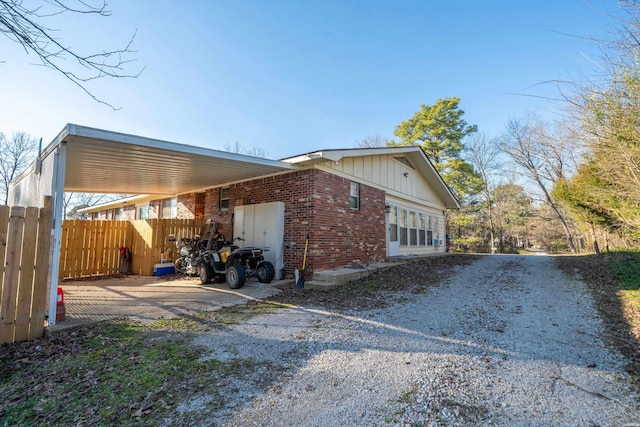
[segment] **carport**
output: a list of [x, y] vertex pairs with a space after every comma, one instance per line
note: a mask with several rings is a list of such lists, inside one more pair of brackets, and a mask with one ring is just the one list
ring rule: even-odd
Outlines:
[[51, 325], [55, 324], [59, 266], [61, 229], [64, 218], [64, 192], [161, 195], [178, 195], [239, 181], [298, 169], [289, 163], [226, 152], [172, 142], [119, 133], [71, 124], [67, 124], [54, 140], [39, 153], [37, 160], [12, 183], [9, 192], [9, 205], [42, 207], [44, 196], [53, 196], [52, 257], [49, 278], [49, 321]]
[[257, 282], [249, 282], [241, 289], [233, 290], [223, 283], [215, 283], [202, 286], [197, 278], [189, 277], [179, 277], [129, 276], [124, 278], [106, 278], [89, 281], [64, 282], [65, 298], [67, 308], [66, 312], [67, 316], [66, 320], [54, 326], [52, 330], [60, 330], [84, 324], [116, 318], [125, 316], [144, 323], [184, 316], [189, 317], [201, 312], [212, 311], [268, 297], [278, 292], [275, 287]]

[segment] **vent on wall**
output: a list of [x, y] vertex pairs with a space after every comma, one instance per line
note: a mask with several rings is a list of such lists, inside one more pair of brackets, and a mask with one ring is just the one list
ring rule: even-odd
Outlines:
[[393, 159], [409, 167], [410, 168], [415, 170], [415, 168], [407, 158], [403, 156], [399, 156], [397, 157], [393, 157]]

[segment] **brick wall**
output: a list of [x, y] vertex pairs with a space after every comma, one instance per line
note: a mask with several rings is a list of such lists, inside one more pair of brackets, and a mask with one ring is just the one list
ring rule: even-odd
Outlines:
[[228, 238], [232, 237], [232, 213], [235, 206], [280, 201], [285, 203], [285, 231], [284, 269], [286, 277], [292, 278], [295, 269], [302, 267], [306, 234], [310, 239], [307, 261], [307, 272], [347, 266], [354, 264], [366, 264], [385, 260], [386, 254], [385, 216], [384, 212], [385, 196], [384, 191], [360, 184], [360, 210], [351, 209], [349, 202], [351, 181], [319, 170], [311, 169], [231, 185], [229, 189], [230, 197], [229, 210], [219, 210], [220, 188], [207, 190], [204, 194], [204, 217], [220, 224], [219, 229]]
[[196, 207], [197, 193], [189, 193], [189, 194], [178, 195], [177, 208], [177, 218], [188, 219], [195, 219]]
[[194, 199], [195, 205], [193, 209], [194, 217], [196, 219], [205, 219], [205, 193], [196, 193]]
[[317, 170], [313, 196], [312, 215], [314, 219], [314, 231], [310, 245], [313, 250], [313, 269], [323, 269], [340, 267], [356, 264], [365, 264], [382, 261], [386, 259], [385, 204], [385, 192], [360, 183], [360, 209], [350, 208], [350, 190], [351, 180]]
[[160, 218], [161, 206], [161, 200], [154, 200], [149, 203], [149, 219], [156, 219]]
[[136, 219], [136, 208], [134, 205], [131, 205], [123, 207], [122, 220], [127, 220], [131, 221]]

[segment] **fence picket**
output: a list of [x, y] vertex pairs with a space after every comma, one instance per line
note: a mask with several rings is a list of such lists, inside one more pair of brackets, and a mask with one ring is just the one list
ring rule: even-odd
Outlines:
[[29, 330], [29, 339], [34, 339], [43, 336], [45, 315], [48, 301], [48, 281], [51, 257], [51, 225], [52, 213], [51, 206], [52, 202], [51, 197], [45, 197], [44, 204], [44, 209], [40, 209], [39, 215], [35, 261], [35, 269], [33, 283], [33, 297]]
[[147, 219], [149, 220], [121, 221], [100, 220], [96, 221], [78, 220], [64, 220], [60, 265], [60, 279], [78, 278], [97, 275], [110, 275], [119, 273], [121, 260], [119, 247], [128, 247], [132, 255], [132, 274], [152, 275], [154, 264], [160, 262], [162, 252], [170, 249], [172, 259], [176, 258], [175, 246], [166, 238], [170, 233], [178, 237], [192, 237], [196, 234], [201, 234], [205, 224], [205, 220], [177, 219]]
[[12, 342], [14, 337], [18, 284], [20, 268], [20, 260], [25, 212], [25, 208], [13, 206], [10, 209], [5, 270], [3, 285], [2, 300], [0, 306], [0, 314], [2, 329], [0, 329], [0, 342]]
[[31, 315], [31, 304], [33, 296], [33, 284], [35, 261], [37, 231], [38, 225], [38, 213], [39, 209], [34, 207], [27, 207], [25, 214], [23, 226], [22, 247], [20, 259], [20, 271], [17, 292], [17, 305], [15, 314], [14, 341], [22, 341], [29, 339], [29, 326]]
[[[0, 206], [0, 304], [4, 299], [5, 290], [4, 289], [4, 281], [6, 266], [5, 257], [7, 252], [8, 240], [8, 225], [10, 210], [9, 206]], [[0, 305], [0, 343], [4, 343], [2, 337], [5, 331], [4, 318], [4, 313]]]

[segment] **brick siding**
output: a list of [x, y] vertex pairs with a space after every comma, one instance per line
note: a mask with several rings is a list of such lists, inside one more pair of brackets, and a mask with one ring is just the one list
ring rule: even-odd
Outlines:
[[[350, 209], [350, 180], [314, 168], [230, 185], [229, 210], [220, 210], [219, 205], [220, 188], [207, 190], [200, 199], [183, 196], [179, 198], [178, 218], [188, 218], [200, 208], [205, 217], [217, 222], [222, 233], [231, 238], [232, 213], [235, 206], [280, 201], [285, 203], [284, 256], [285, 277], [292, 278], [294, 270], [302, 267], [306, 234], [310, 237], [307, 259], [307, 272], [383, 261], [386, 257], [385, 210], [385, 192], [360, 183], [360, 209]], [[203, 200], [203, 205], [194, 202]]]
[[177, 207], [177, 218], [190, 219], [196, 219], [196, 210], [197, 212], [196, 203], [197, 199], [196, 197], [197, 193], [190, 193], [178, 196]]

